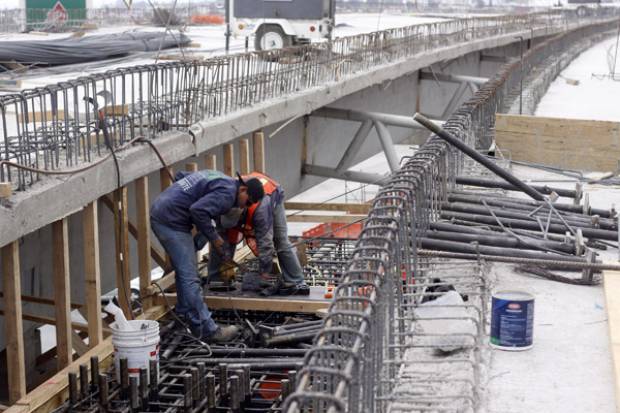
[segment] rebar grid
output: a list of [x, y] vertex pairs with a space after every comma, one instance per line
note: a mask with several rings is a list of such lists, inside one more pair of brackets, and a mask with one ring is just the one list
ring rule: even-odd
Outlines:
[[[611, 19], [619, 10], [601, 8], [598, 13], [587, 20], [574, 20], [571, 14], [559, 11], [507, 16], [479, 17], [405, 27], [341, 38], [332, 41], [273, 51], [244, 53], [188, 62], [172, 62], [123, 68], [0, 97], [0, 129], [2, 133], [0, 150], [0, 180], [14, 182], [16, 190], [24, 190], [40, 179], [42, 174], [22, 169], [26, 167], [49, 171], [86, 166], [109, 152], [109, 148], [119, 148], [138, 137], [154, 139], [169, 131], [188, 131], [191, 125], [202, 120], [216, 118], [276, 98], [287, 96], [320, 86], [431, 50], [474, 40], [532, 29], [555, 29]], [[104, 141], [103, 128], [109, 131], [110, 142]]]
[[[477, 352], [483, 332], [486, 296], [484, 278], [478, 274], [471, 277], [439, 276], [440, 282], [435, 282], [433, 272], [426, 271], [423, 265], [427, 262], [417, 257], [419, 241], [432, 221], [436, 220], [448, 189], [454, 188], [456, 175], [463, 170], [464, 159], [433, 135], [390, 179], [375, 199], [342, 281], [330, 306], [325, 326], [316, 338], [314, 347], [306, 356], [296, 390], [286, 401], [283, 410], [289, 412], [360, 412], [411, 411], [475, 411], [477, 406], [480, 358]], [[470, 321], [475, 327], [469, 335], [464, 333], [466, 352], [446, 358], [445, 363], [464, 365], [459, 374], [446, 373], [438, 382], [429, 375], [444, 361], [413, 356], [426, 355], [429, 346], [416, 347], [425, 340], [416, 328], [422, 306], [420, 299], [429, 294], [425, 288], [453, 283], [457, 291], [473, 299], [462, 307], [469, 313], [461, 318]], [[472, 146], [493, 129], [496, 112], [501, 112], [510, 92], [520, 84], [520, 62], [508, 63], [449, 118], [444, 127], [452, 134]], [[568, 49], [579, 39], [615, 28], [615, 23], [584, 27], [552, 38], [534, 47], [524, 55], [524, 73], [551, 57]]]

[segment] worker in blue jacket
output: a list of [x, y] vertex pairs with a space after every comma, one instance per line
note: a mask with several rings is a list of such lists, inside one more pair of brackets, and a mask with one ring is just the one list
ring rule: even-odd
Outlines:
[[212, 318], [209, 310], [203, 299], [200, 281], [197, 269], [196, 252], [192, 230], [193, 225], [209, 241], [213, 250], [224, 260], [230, 260], [224, 248], [224, 241], [216, 231], [213, 221], [235, 208], [246, 208], [261, 200], [264, 194], [263, 185], [256, 179], [249, 179], [245, 181], [240, 178], [234, 179], [214, 170], [205, 170], [193, 173], [182, 172], [177, 174], [175, 183], [162, 192], [153, 203], [150, 216], [152, 230], [170, 257], [175, 273], [177, 292], [177, 303], [174, 309], [178, 316], [187, 321], [193, 334], [201, 339], [217, 343], [227, 342], [235, 339], [239, 332], [237, 326], [218, 326]]
[[[249, 175], [240, 177], [245, 180], [256, 179], [260, 181], [263, 186], [264, 196], [261, 201], [250, 206], [244, 211], [234, 226], [225, 229], [225, 240], [224, 249], [230, 253], [234, 252], [237, 244], [243, 240], [258, 259], [260, 276], [262, 281], [269, 279], [272, 273], [274, 252], [276, 253], [282, 272], [282, 279], [278, 279], [276, 284], [263, 290], [261, 294], [268, 295], [278, 294], [283, 295], [309, 295], [310, 290], [305, 282], [302, 268], [294, 248], [289, 240], [284, 202], [284, 191], [280, 184], [270, 177], [260, 172], [253, 172]], [[213, 277], [219, 270], [222, 261], [214, 253], [209, 260], [209, 276]]]

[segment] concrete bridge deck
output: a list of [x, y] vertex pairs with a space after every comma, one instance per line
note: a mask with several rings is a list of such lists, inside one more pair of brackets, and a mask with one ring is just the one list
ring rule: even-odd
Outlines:
[[[372, 89], [378, 87], [401, 95], [392, 112], [411, 115], [414, 111], [413, 102], [433, 108], [433, 100], [442, 100], [430, 92], [421, 98], [417, 89], [421, 77], [416, 74], [423, 68], [444, 65], [446, 73], [453, 72], [478, 76], [493, 74], [504, 57], [518, 55], [518, 38], [532, 41], [588, 24], [593, 21], [571, 20], [559, 13], [467, 19], [421, 26], [414, 30], [407, 28], [340, 39], [334, 49], [342, 52], [335, 58], [327, 59], [323, 56], [307, 63], [304, 58], [289, 66], [283, 62], [300, 51], [283, 51], [276, 57], [280, 62], [277, 68], [278, 74], [268, 86], [277, 89], [256, 102], [242, 103], [221, 114], [205, 113], [206, 118], [193, 123], [189, 129], [180, 127], [165, 133], [150, 128], [144, 135], [156, 137], [153, 142], [170, 165], [203, 153], [258, 129], [274, 130], [283, 122], [291, 122], [269, 145], [273, 149], [286, 142], [290, 149], [295, 148], [293, 156], [273, 172], [287, 177], [282, 181], [289, 192], [295, 193], [310, 185], [301, 176], [300, 149], [304, 126], [301, 117], [329, 104], [347, 108], [367, 107], [368, 98], [380, 99]], [[13, 194], [0, 209], [0, 247], [45, 225], [80, 209], [86, 204], [114, 190], [117, 185], [114, 161], [110, 158], [93, 168], [67, 176], [44, 178]], [[118, 153], [122, 185], [141, 177], [161, 169], [161, 163], [149, 147], [140, 143]], [[310, 145], [322, 145], [322, 149], [313, 148], [319, 157], [329, 161], [332, 149], [342, 147], [343, 143], [328, 145], [315, 141]], [[331, 129], [320, 123], [314, 123], [313, 136], [332, 134], [341, 128]], [[303, 85], [291, 86], [285, 83], [313, 75], [313, 71], [321, 71]], [[111, 97], [111, 102], [126, 102], [124, 94], [123, 99]], [[483, 50], [491, 57], [486, 65]], [[49, 119], [59, 123], [61, 114]], [[6, 117], [4, 124], [5, 136], [9, 121]], [[239, 55], [230, 59], [244, 59], [246, 55]], [[248, 59], [257, 57], [256, 53], [247, 55]], [[92, 134], [96, 126], [87, 125]], [[283, 152], [274, 156], [282, 160]], [[306, 52], [314, 52], [313, 45]], [[257, 56], [264, 60], [270, 56]], [[141, 104], [136, 98], [135, 105]]]

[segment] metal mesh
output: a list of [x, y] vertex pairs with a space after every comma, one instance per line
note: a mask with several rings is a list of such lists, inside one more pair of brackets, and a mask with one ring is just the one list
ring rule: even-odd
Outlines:
[[[464, 264], [450, 270], [432, 268], [433, 264], [417, 256], [417, 241], [436, 218], [447, 190], [453, 187], [454, 177], [462, 171], [464, 160], [434, 135], [416, 154], [405, 161], [401, 168], [380, 191], [373, 204], [342, 281], [330, 306], [324, 329], [316, 337], [314, 347], [306, 356], [296, 391], [287, 400], [283, 409], [289, 413], [299, 412], [452, 411], [475, 411], [478, 404], [480, 375], [480, 348], [487, 299], [483, 269]], [[495, 113], [503, 110], [509, 93], [520, 85], [520, 62], [506, 65], [446, 122], [445, 128], [455, 136], [471, 145], [494, 125]], [[432, 288], [450, 286], [468, 298], [467, 302], [435, 307], [430, 318], [436, 321], [463, 321], [471, 323], [471, 329], [451, 336], [462, 339], [462, 351], [442, 358], [435, 358], [432, 352], [443, 345], [437, 345], [437, 335], [424, 334], [419, 327], [429, 321], [423, 311], [425, 297], [446, 295], [434, 293]], [[614, 23], [584, 27], [552, 38], [531, 49], [524, 57], [524, 74], [552, 56], [568, 49], [578, 40], [613, 28]], [[460, 310], [445, 317], [438, 316], [447, 309]]]

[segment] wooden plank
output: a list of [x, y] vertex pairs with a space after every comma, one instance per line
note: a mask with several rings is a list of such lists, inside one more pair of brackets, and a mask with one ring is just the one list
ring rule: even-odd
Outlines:
[[72, 360], [73, 350], [72, 352], [71, 317], [71, 310], [69, 254], [68, 227], [68, 219], [66, 217], [52, 223], [53, 241], [53, 263], [54, 285], [54, 297], [55, 303], [57, 362], [59, 370], [67, 366]]
[[[171, 287], [175, 284], [175, 272], [173, 271], [168, 273], [156, 281], [159, 286], [165, 291]], [[151, 296], [155, 295], [160, 294], [160, 290], [156, 285], [151, 285], [147, 290], [147, 296]]]
[[249, 139], [241, 139], [239, 142], [239, 155], [240, 163], [239, 170], [242, 175], [246, 175], [251, 172], [250, 163], [250, 156]]
[[151, 282], [151, 262], [150, 260], [152, 247], [151, 246], [149, 221], [150, 213], [148, 182], [148, 177], [144, 176], [135, 180], [137, 229], [137, 242], [138, 262], [140, 286], [140, 293], [141, 297], [145, 297]]
[[[41, 297], [36, 297], [22, 294], [21, 297], [22, 302], [33, 303], [47, 305], [55, 306], [55, 302], [53, 299]], [[71, 309], [79, 309], [84, 306], [81, 304], [75, 303], [71, 303]], [[2, 292], [0, 292], [0, 298], [4, 296]]]
[[161, 168], [160, 171], [160, 187], [162, 192], [171, 185], [172, 185], [173, 181], [170, 176], [174, 177], [174, 172], [171, 166], [167, 168]]
[[314, 211], [341, 211], [353, 214], [367, 214], [370, 210], [370, 204], [361, 204], [339, 203], [324, 203], [300, 202], [285, 202], [285, 208], [291, 210]]
[[615, 390], [616, 404], [616, 412], [620, 413], [620, 271], [603, 271], [604, 290], [606, 302], [607, 319], [610, 341], [610, 347], [614, 369]]
[[72, 348], [74, 349], [78, 356], [81, 356], [86, 353], [89, 349], [89, 347], [78, 334], [73, 330], [71, 330], [72, 344]]
[[128, 217], [128, 194], [127, 187], [123, 187], [114, 191], [114, 208], [115, 238], [116, 284], [118, 291], [118, 300], [125, 315], [129, 320], [133, 318], [130, 305], [130, 296], [131, 298], [130, 283], [131, 278], [130, 269], [130, 263]]
[[0, 182], [0, 199], [6, 198], [10, 198], [12, 194], [12, 184], [9, 182]]
[[[205, 295], [205, 301], [210, 309], [230, 309], [254, 311], [303, 312], [310, 313], [314, 313], [319, 310], [326, 309], [329, 305], [331, 300], [323, 298], [323, 295], [325, 291], [324, 287], [311, 287], [311, 293], [309, 297], [293, 296], [265, 297], [257, 297], [222, 295]], [[178, 296], [174, 293], [167, 293], [166, 298], [171, 305], [175, 304]], [[165, 301], [161, 295], [155, 299], [158, 304], [165, 303]]]
[[25, 362], [21, 294], [21, 275], [19, 255], [19, 240], [2, 247], [2, 275], [4, 296], [3, 306], [6, 311], [4, 319], [7, 362], [7, 373], [9, 402], [14, 403], [26, 394], [26, 383]]
[[[57, 320], [53, 317], [44, 316], [27, 313], [22, 312], [22, 319], [28, 321], [36, 323], [55, 326], [57, 324]], [[75, 322], [71, 322], [71, 328], [78, 331], [88, 333], [88, 325], [83, 323]], [[102, 329], [103, 333], [107, 334], [111, 334], [111, 329], [104, 327]], [[2, 310], [0, 310], [0, 315], [4, 315], [6, 313]]]
[[361, 221], [367, 217], [367, 215], [349, 215], [351, 214], [343, 215], [306, 215], [299, 214], [297, 215], [291, 215], [287, 216], [287, 222], [318, 223], [343, 223], [347, 224], [356, 222]]
[[579, 169], [594, 171], [615, 171], [620, 157], [620, 123], [600, 121], [541, 117], [497, 114], [495, 128], [497, 146], [514, 160], [541, 163], [562, 168]]
[[225, 144], [223, 147], [224, 152], [224, 156], [223, 171], [226, 175], [231, 176], [235, 175], [234, 156], [234, 148], [233, 144]]
[[205, 164], [205, 168], [211, 170], [217, 170], [217, 158], [215, 154], [208, 154], [204, 156]]
[[254, 170], [262, 173], [266, 173], [265, 154], [264, 150], [265, 144], [264, 134], [261, 130], [253, 133], [252, 140], [253, 138], [253, 154]]
[[196, 172], [200, 169], [198, 169], [198, 164], [195, 162], [190, 162], [185, 164], [185, 170], [189, 172]]
[[[157, 248], [151, 244], [150, 254], [152, 259], [160, 266], [163, 268], [166, 268], [166, 260], [165, 253], [161, 251]], [[114, 214], [114, 203], [112, 199], [108, 196], [104, 196], [100, 198], [100, 199], [109, 210]], [[138, 237], [138, 231], [137, 226], [133, 224], [133, 223], [130, 219], [128, 222], [130, 235], [131, 234], [137, 241]]]
[[[90, 358], [94, 356], [98, 357], [100, 362], [100, 371], [104, 371], [105, 368], [111, 364], [114, 349], [112, 343], [112, 338], [108, 337], [101, 343], [87, 352], [70, 365], [57, 373], [52, 377], [22, 398], [6, 411], [6, 413], [30, 413], [34, 412], [39, 413], [49, 412], [53, 410], [68, 398], [68, 372], [78, 371], [78, 366], [82, 364], [86, 364], [90, 370]], [[137, 319], [151, 319], [156, 320], [162, 317], [167, 311], [167, 307], [163, 306], [157, 306], [149, 309]]]
[[101, 288], [100, 265], [99, 233], [98, 224], [98, 205], [96, 200], [85, 207], [83, 213], [84, 258], [84, 265], [86, 309], [88, 324], [89, 345], [91, 348], [103, 341], [101, 311]]

